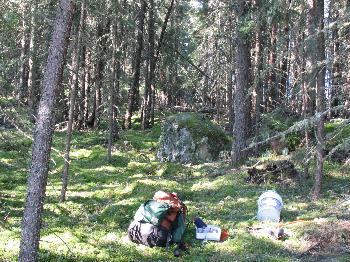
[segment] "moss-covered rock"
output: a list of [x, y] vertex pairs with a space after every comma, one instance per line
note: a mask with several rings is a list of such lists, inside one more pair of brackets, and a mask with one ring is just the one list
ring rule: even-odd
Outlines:
[[181, 113], [168, 117], [163, 125], [160, 140], [160, 146], [157, 155], [159, 160], [164, 161], [185, 163], [201, 161], [209, 161], [218, 159], [220, 151], [229, 150], [232, 142], [222, 129], [200, 114], [192, 113]]

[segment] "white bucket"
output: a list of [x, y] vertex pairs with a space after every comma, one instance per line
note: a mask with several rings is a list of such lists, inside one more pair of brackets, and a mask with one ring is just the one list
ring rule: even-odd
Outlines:
[[258, 220], [262, 221], [266, 221], [279, 222], [280, 218], [280, 213], [283, 206], [283, 202], [281, 196], [274, 191], [270, 190], [265, 192], [259, 197], [258, 202], [258, 212], [257, 216]]

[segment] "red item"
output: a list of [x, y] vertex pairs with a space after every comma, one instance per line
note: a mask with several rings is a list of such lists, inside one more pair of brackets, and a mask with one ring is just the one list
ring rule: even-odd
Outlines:
[[229, 235], [229, 232], [227, 230], [223, 229], [221, 231], [220, 241], [222, 242], [228, 239]]

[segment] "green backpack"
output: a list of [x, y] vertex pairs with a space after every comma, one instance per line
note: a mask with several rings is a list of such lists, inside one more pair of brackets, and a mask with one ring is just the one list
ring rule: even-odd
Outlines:
[[173, 242], [178, 243], [181, 241], [186, 228], [185, 219], [185, 215], [184, 217], [183, 213], [180, 213], [177, 217], [175, 221], [175, 223], [172, 230], [172, 238]]
[[[148, 200], [140, 206], [134, 216], [134, 220], [143, 223], [149, 223], [155, 226], [163, 226], [162, 222], [165, 222], [162, 220], [168, 220], [169, 212], [172, 206], [166, 203], [154, 200]], [[171, 223], [171, 227], [169, 232], [171, 233], [171, 238], [173, 242], [178, 243], [181, 241], [186, 227], [185, 221], [185, 217], [184, 213], [179, 212], [177, 215], [175, 220]], [[170, 228], [164, 228], [168, 230]]]
[[171, 206], [168, 204], [160, 202], [158, 202], [154, 200], [149, 200], [147, 201], [141, 205], [137, 211], [134, 217], [134, 220], [141, 222], [145, 222], [150, 223], [156, 226], [159, 226], [161, 222], [165, 217], [168, 211]]

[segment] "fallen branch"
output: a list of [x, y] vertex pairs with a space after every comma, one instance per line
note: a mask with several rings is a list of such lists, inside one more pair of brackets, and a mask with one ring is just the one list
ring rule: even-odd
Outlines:
[[285, 131], [283, 132], [277, 133], [277, 134], [262, 141], [254, 143], [252, 143], [247, 147], [242, 150], [243, 151], [250, 150], [258, 146], [266, 144], [273, 140], [283, 138], [288, 134], [304, 130], [309, 130], [313, 128], [315, 124], [319, 121], [322, 116], [326, 116], [329, 112], [340, 110], [345, 108], [345, 105], [341, 105], [330, 109], [329, 109], [321, 113], [317, 113], [311, 117], [307, 118], [304, 119], [296, 123]]

